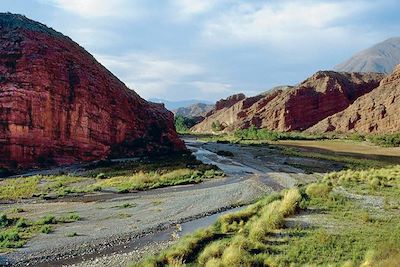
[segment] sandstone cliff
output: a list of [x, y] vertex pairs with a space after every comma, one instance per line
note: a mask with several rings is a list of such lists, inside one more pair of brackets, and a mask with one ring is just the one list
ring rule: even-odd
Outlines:
[[343, 111], [327, 118], [308, 130], [310, 132], [325, 132], [329, 131], [344, 132], [375, 133], [385, 133], [398, 132], [400, 129], [400, 66], [398, 66], [392, 74], [382, 80], [379, 87], [375, 89], [371, 92], [357, 99], [353, 104]]
[[173, 114], [165, 109], [162, 105], [148, 103], [133, 91], [129, 89], [80, 46], [67, 37], [43, 25], [18, 15], [0, 13], [0, 167], [15, 168], [26, 168], [44, 165], [54, 165], [102, 159], [108, 157], [126, 157], [152, 153], [164, 153], [185, 150], [184, 145], [176, 134], [173, 123]]
[[235, 102], [230, 98], [227, 100], [217, 102], [216, 108], [200, 123], [196, 125], [191, 129], [195, 132], [212, 132], [212, 123], [218, 121], [222, 126], [223, 130], [228, 132], [237, 129], [246, 128], [253, 125], [259, 128], [264, 128], [279, 131], [302, 131], [312, 126], [327, 117], [344, 110], [350, 105], [359, 97], [369, 92], [378, 86], [380, 81], [384, 76], [383, 74], [373, 73], [341, 73], [330, 71], [320, 71], [315, 74], [297, 86], [291, 87], [280, 87], [258, 96], [246, 98], [242, 98], [234, 97]]

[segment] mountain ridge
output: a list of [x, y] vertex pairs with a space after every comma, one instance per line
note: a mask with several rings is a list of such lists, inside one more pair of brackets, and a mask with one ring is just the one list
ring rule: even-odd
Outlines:
[[353, 55], [351, 58], [335, 66], [334, 69], [335, 71], [356, 72], [375, 72], [384, 73], [388, 74], [392, 72], [395, 66], [400, 63], [400, 37], [393, 37], [374, 45]]

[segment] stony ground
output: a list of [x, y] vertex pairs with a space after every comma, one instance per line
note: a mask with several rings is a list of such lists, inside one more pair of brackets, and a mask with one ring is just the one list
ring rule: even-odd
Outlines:
[[[143, 192], [124, 194], [102, 194], [78, 198], [68, 198], [61, 200], [31, 200], [0, 206], [0, 212], [18, 207], [25, 210], [24, 217], [36, 218], [49, 214], [60, 215], [70, 212], [77, 212], [83, 220], [72, 223], [57, 226], [52, 234], [40, 234], [32, 239], [26, 246], [9, 253], [0, 254], [0, 264], [43, 266], [67, 265], [78, 266], [124, 266], [129, 262], [135, 262], [146, 254], [153, 253], [168, 245], [181, 235], [197, 228], [206, 226], [212, 223], [220, 212], [252, 202], [267, 193], [318, 179], [323, 173], [307, 174], [304, 170], [296, 167], [300, 165], [323, 170], [333, 170], [339, 166], [326, 161], [285, 156], [274, 150], [267, 147], [240, 146], [236, 144], [204, 143], [189, 138], [186, 143], [199, 159], [205, 163], [215, 164], [227, 174], [225, 178], [210, 180], [200, 184], [170, 187]], [[215, 153], [221, 151], [230, 151], [234, 156], [220, 156]], [[72, 233], [77, 233], [75, 237], [67, 237]]]

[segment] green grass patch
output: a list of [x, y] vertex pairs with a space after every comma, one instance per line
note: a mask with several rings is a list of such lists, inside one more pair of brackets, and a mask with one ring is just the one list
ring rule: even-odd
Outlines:
[[[334, 185], [328, 181], [310, 184], [299, 189], [293, 189], [287, 190], [278, 195], [271, 195], [240, 211], [222, 216], [211, 226], [184, 237], [174, 245], [157, 255], [147, 259], [141, 263], [131, 266], [362, 266], [397, 266], [400, 262], [400, 218], [396, 212], [380, 213], [372, 212], [358, 202], [332, 190]], [[302, 211], [309, 213], [317, 212], [323, 215], [324, 220], [318, 224], [303, 228], [300, 224], [289, 227], [285, 226], [286, 218], [295, 216]], [[329, 227], [324, 225], [333, 224]]]
[[324, 176], [324, 181], [336, 186], [341, 186], [354, 189], [359, 193], [397, 198], [400, 194], [400, 165], [399, 165], [382, 168], [371, 168], [364, 170], [346, 170], [338, 172], [333, 172]]
[[31, 176], [33, 177], [20, 178], [10, 179], [6, 179], [0, 182], [0, 200], [12, 200], [32, 197], [38, 190], [38, 185], [40, 181], [40, 176]]
[[98, 191], [104, 189], [116, 189], [121, 193], [129, 192], [135, 190], [145, 190], [175, 185], [195, 183], [199, 183], [206, 179], [210, 179], [224, 175], [216, 166], [203, 164], [192, 156], [184, 154], [167, 157], [146, 159], [137, 161], [117, 162], [110, 162], [106, 161], [90, 164], [85, 172], [82, 172], [80, 176], [69, 174], [51, 175], [49, 176], [41, 175], [19, 178], [11, 178], [0, 181], [0, 200], [16, 200], [24, 198], [40, 197], [47, 198], [55, 198]]
[[48, 234], [52, 233], [54, 225], [58, 224], [69, 223], [80, 220], [80, 216], [76, 213], [70, 213], [63, 216], [59, 217], [49, 214], [35, 221], [27, 219], [23, 217], [14, 217], [14, 215], [9, 216], [5, 214], [0, 214], [0, 251], [6, 251], [10, 249], [18, 248], [22, 247], [34, 236], [39, 233], [43, 233]]
[[377, 167], [384, 167], [392, 164], [384, 161], [364, 158], [359, 157], [349, 156], [337, 153], [326, 153], [318, 152], [304, 151], [300, 149], [290, 147], [274, 145], [269, 147], [277, 150], [281, 153], [285, 155], [300, 157], [310, 158], [323, 160], [336, 162], [345, 164], [346, 168], [351, 169], [363, 169]]
[[400, 133], [393, 133], [395, 134], [376, 135], [370, 135], [365, 137], [366, 140], [374, 144], [379, 146], [390, 147], [399, 147], [400, 145]]

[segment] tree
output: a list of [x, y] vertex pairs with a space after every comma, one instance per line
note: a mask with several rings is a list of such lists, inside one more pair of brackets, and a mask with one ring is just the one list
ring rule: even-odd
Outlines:
[[219, 120], [215, 120], [217, 121], [213, 121], [211, 127], [214, 132], [217, 132], [222, 130], [222, 126]]

